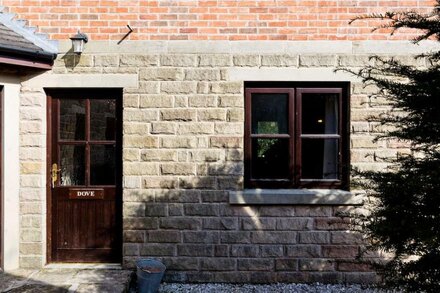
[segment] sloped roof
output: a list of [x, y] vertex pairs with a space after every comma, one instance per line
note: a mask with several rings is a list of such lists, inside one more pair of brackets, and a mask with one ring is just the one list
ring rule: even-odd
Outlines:
[[6, 13], [0, 6], [0, 63], [4, 63], [49, 69], [51, 66], [58, 52], [56, 41], [49, 40], [47, 36], [43, 34], [36, 33], [36, 28], [27, 26], [27, 21], [16, 19], [14, 14]]

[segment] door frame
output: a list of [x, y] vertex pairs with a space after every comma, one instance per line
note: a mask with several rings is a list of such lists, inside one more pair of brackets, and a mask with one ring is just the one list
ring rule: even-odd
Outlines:
[[117, 94], [116, 100], [120, 99], [116, 111], [117, 123], [116, 121], [117, 134], [116, 141], [119, 146], [119, 150], [116, 155], [116, 167], [117, 171], [116, 178], [116, 193], [120, 195], [118, 202], [116, 205], [117, 223], [117, 227], [119, 231], [118, 239], [120, 243], [117, 243], [119, 250], [119, 254], [118, 259], [121, 264], [123, 255], [122, 246], [123, 237], [122, 222], [122, 149], [122, 135], [123, 113], [122, 109], [123, 89], [121, 88], [45, 88], [46, 98], [46, 122], [47, 126], [46, 143], [46, 213], [46, 263], [53, 263], [53, 250], [54, 246], [52, 244], [53, 224], [52, 217], [52, 196], [51, 177], [52, 155], [52, 136], [53, 132], [52, 125], [53, 118], [52, 107], [53, 95], [67, 93], [70, 95], [75, 94], [88, 93], [88, 96], [98, 95], [110, 91]]

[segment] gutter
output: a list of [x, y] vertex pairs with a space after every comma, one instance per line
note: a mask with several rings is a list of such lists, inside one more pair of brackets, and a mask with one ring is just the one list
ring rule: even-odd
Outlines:
[[55, 60], [57, 56], [57, 54], [44, 51], [34, 50], [23, 48], [19, 48], [2, 45], [0, 45], [0, 51], [12, 56], [16, 55], [29, 57], [33, 59], [42, 59], [47, 60], [46, 62], [54, 63], [53, 62], [53, 60]]

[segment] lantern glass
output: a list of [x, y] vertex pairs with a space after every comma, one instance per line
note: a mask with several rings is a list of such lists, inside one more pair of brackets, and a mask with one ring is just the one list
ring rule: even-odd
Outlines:
[[83, 39], [72, 39], [73, 49], [74, 53], [79, 54], [81, 54], [83, 52], [84, 48], [84, 43], [85, 43]]

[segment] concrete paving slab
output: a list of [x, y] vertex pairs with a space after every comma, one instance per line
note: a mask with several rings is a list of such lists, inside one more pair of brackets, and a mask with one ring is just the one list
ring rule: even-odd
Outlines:
[[115, 293], [126, 292], [132, 271], [117, 269], [72, 269], [62, 268], [56, 269], [52, 268], [48, 269], [46, 268], [39, 270], [19, 270], [6, 273], [0, 271], [0, 292], [16, 293], [20, 292], [33, 293], [47, 292], [51, 293], [78, 292], [104, 292]]

